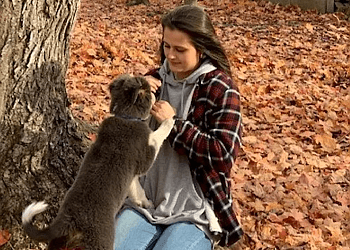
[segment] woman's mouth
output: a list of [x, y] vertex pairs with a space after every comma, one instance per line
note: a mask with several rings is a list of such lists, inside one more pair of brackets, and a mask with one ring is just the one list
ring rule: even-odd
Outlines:
[[170, 64], [175, 65], [179, 65], [181, 63], [179, 62], [170, 61]]

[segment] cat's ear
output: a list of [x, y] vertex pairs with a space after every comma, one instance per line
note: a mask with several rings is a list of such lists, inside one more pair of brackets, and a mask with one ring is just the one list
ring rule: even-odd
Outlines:
[[130, 78], [130, 76], [126, 74], [124, 74], [113, 80], [109, 86], [110, 93], [111, 92], [114, 90], [122, 88], [124, 86], [125, 82], [129, 80]]
[[126, 74], [125, 74], [123, 75], [122, 75], [112, 81], [109, 86], [110, 96], [111, 94], [110, 112], [115, 114], [118, 110], [118, 102], [120, 105], [121, 100], [125, 99], [126, 98], [123, 92], [124, 90], [124, 86], [126, 85], [130, 78], [130, 76]]
[[139, 96], [143, 98], [147, 93], [151, 91], [150, 86], [147, 80], [143, 77], [139, 76], [134, 78], [137, 83], [136, 85], [135, 83], [136, 88], [138, 88], [137, 94], [135, 98], [133, 103], [135, 103], [137, 99], [138, 95]]
[[131, 96], [132, 104], [135, 104], [139, 95], [143, 95], [143, 91], [144, 92], [142, 88], [142, 79], [144, 79], [140, 77], [136, 77], [132, 79], [129, 80], [132, 80], [132, 85]]
[[135, 104], [139, 94], [139, 88], [134, 88], [136, 89], [132, 89], [131, 92], [131, 101], [133, 105]]

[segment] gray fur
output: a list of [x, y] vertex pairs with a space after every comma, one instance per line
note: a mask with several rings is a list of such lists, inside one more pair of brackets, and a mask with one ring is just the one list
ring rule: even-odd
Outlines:
[[[97, 139], [86, 154], [75, 181], [67, 193], [55, 219], [49, 226], [41, 230], [32, 225], [33, 217], [47, 208], [44, 203], [35, 203], [29, 206], [24, 212], [22, 218], [24, 229], [30, 237], [36, 240], [49, 242], [49, 249], [57, 249], [67, 246], [80, 246], [87, 250], [112, 250], [114, 241], [114, 223], [115, 215], [120, 209], [129, 191], [130, 184], [140, 175], [145, 174], [151, 166], [162, 141], [168, 136], [174, 121], [170, 119], [163, 122], [157, 131], [152, 132], [146, 123], [136, 119], [144, 119], [148, 117], [152, 104], [152, 99], [149, 85], [143, 77], [132, 77], [125, 75], [110, 83], [111, 99], [110, 111], [114, 115], [103, 121], [99, 129]], [[141, 201], [134, 197], [135, 203], [148, 206], [148, 202]]]

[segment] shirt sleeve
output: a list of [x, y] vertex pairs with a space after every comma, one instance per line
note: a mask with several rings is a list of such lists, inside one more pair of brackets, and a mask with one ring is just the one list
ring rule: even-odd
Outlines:
[[191, 162], [196, 164], [191, 164], [191, 168], [202, 164], [204, 168], [214, 169], [219, 172], [228, 173], [238, 154], [241, 143], [241, 127], [240, 96], [239, 91], [230, 78], [222, 75], [218, 75], [208, 80], [209, 82], [199, 86], [199, 92], [206, 92], [199, 95], [193, 108], [190, 112], [189, 120], [177, 120], [175, 126], [169, 139], [175, 150], [182, 154], [186, 154]]

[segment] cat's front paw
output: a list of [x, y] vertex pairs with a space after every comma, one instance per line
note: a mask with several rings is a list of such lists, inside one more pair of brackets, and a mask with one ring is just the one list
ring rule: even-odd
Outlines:
[[152, 202], [150, 200], [146, 199], [140, 199], [134, 200], [136, 199], [131, 199], [132, 202], [137, 206], [145, 208], [154, 208], [154, 206]]
[[162, 123], [162, 125], [168, 127], [172, 128], [174, 126], [175, 122], [176, 121], [172, 118], [171, 118], [164, 120]]
[[154, 208], [154, 207], [153, 203], [149, 200], [145, 200], [143, 201], [142, 202], [141, 207], [149, 209], [150, 208]]

